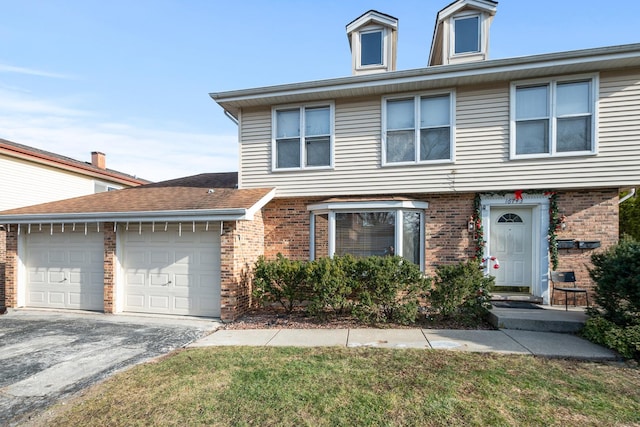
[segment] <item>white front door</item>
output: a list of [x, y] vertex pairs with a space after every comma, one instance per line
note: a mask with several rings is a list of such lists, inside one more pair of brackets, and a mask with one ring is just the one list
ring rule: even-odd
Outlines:
[[500, 267], [498, 270], [491, 268], [491, 274], [495, 276], [495, 286], [532, 287], [533, 273], [533, 246], [532, 223], [532, 208], [491, 207], [490, 242], [490, 254], [498, 259]]
[[103, 267], [104, 253], [103, 234], [99, 232], [69, 231], [62, 232], [56, 229], [52, 235], [48, 227], [39, 231], [27, 232], [25, 239], [26, 299], [26, 306], [32, 307], [93, 310], [103, 311], [104, 307], [104, 271]]
[[198, 224], [194, 233], [190, 224], [181, 226], [169, 225], [165, 232], [164, 225], [158, 225], [155, 230], [150, 226], [131, 226], [128, 231], [124, 230], [120, 232], [123, 249], [124, 295], [124, 311], [149, 313], [219, 317], [221, 309], [220, 300], [220, 234], [214, 226], [208, 231]]

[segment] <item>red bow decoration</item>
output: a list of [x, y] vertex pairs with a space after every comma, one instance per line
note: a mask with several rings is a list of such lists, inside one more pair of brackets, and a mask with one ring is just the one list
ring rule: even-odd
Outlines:
[[522, 196], [523, 190], [517, 190], [514, 192], [514, 196], [515, 200], [522, 200], [523, 198]]

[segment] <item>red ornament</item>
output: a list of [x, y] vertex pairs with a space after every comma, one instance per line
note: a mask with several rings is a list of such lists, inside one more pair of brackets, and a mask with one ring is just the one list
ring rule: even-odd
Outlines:
[[522, 196], [523, 190], [517, 190], [514, 192], [514, 196], [515, 200], [522, 200], [523, 198]]

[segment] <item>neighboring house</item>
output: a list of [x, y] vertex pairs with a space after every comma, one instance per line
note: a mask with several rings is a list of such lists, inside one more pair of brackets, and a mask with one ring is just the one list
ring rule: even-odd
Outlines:
[[[153, 185], [117, 192], [121, 203], [109, 194], [0, 213], [0, 222], [8, 226], [7, 306], [30, 306], [26, 296], [34, 283], [27, 272], [47, 270], [30, 260], [39, 245], [53, 245], [53, 239], [69, 236], [71, 222], [96, 231], [95, 245], [105, 244], [104, 259], [87, 270], [104, 279], [104, 304], [92, 307], [109, 312], [133, 311], [220, 316], [231, 321], [248, 309], [251, 291], [246, 269], [260, 255], [310, 259], [337, 254], [373, 255], [398, 254], [432, 274], [436, 266], [476, 257], [500, 260], [500, 269], [487, 261], [487, 273], [495, 275], [499, 289], [523, 292], [550, 302], [549, 269], [574, 269], [583, 285], [590, 285], [587, 268], [593, 249], [609, 247], [618, 241], [618, 191], [640, 185], [640, 44], [494, 60], [488, 59], [490, 25], [498, 3], [487, 0], [457, 0], [438, 12], [428, 67], [396, 72], [398, 20], [373, 10], [346, 25], [352, 52], [352, 77], [210, 94], [213, 99], [238, 121], [240, 165], [237, 189], [218, 188], [217, 178], [204, 176]], [[221, 269], [207, 272], [209, 280], [190, 276], [192, 263], [198, 271], [198, 246], [214, 249], [207, 256]], [[184, 295], [206, 295], [196, 289], [204, 279], [220, 298], [204, 310]], [[140, 195], [163, 203], [136, 208], [132, 203]], [[189, 203], [177, 203], [191, 191], [195, 192]], [[166, 187], [164, 193], [155, 193], [158, 185]]]
[[[106, 156], [99, 152], [91, 152], [91, 163], [80, 161], [6, 140], [0, 138], [0, 211], [42, 203], [135, 186], [148, 183], [148, 181], [106, 168]], [[5, 230], [0, 224], [0, 307], [4, 302], [4, 296]]]

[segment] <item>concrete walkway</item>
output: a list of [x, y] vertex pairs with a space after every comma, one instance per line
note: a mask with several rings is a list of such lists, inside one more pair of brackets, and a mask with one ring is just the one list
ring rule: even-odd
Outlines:
[[228, 346], [287, 346], [308, 347], [331, 346], [393, 348], [397, 349], [408, 348], [499, 353], [510, 354], [522, 354], [556, 358], [569, 358], [598, 361], [619, 359], [618, 355], [612, 351], [570, 334], [516, 330], [453, 330], [419, 329], [281, 329], [219, 330], [192, 343], [187, 347]]

